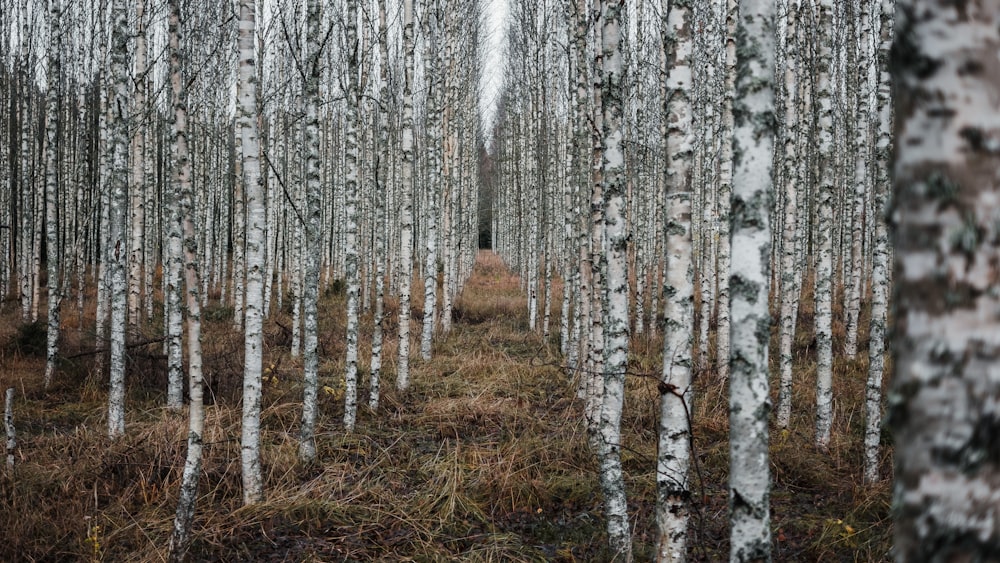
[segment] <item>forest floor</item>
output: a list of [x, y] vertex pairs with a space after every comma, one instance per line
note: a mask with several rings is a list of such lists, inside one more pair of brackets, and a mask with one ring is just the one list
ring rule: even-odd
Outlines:
[[[290, 356], [290, 311], [278, 309], [266, 325], [265, 386], [262, 421], [266, 498], [261, 504], [242, 508], [239, 452], [242, 339], [232, 328], [232, 310], [214, 305], [205, 309], [205, 364], [211, 404], [207, 407], [205, 460], [195, 518], [193, 561], [598, 561], [607, 559], [597, 466], [590, 450], [574, 380], [558, 364], [558, 306], [552, 318], [553, 336], [547, 341], [527, 328], [527, 303], [518, 281], [492, 253], [484, 252], [457, 306], [454, 330], [436, 342], [433, 361], [413, 360], [411, 390], [402, 395], [394, 390], [395, 344], [388, 345], [382, 406], [375, 412], [360, 407], [356, 431], [346, 435], [342, 428], [343, 296], [339, 283], [326, 292], [321, 303], [321, 411], [317, 435], [318, 463], [297, 462], [297, 423], [301, 406], [301, 361]], [[95, 373], [94, 345], [92, 312], [81, 321], [69, 299], [64, 306], [63, 363], [53, 387], [43, 390], [44, 324], [20, 325], [18, 304], [10, 299], [0, 313], [0, 385], [16, 388], [15, 419], [19, 435], [15, 471], [0, 470], [0, 561], [158, 561], [165, 558], [185, 451], [186, 417], [163, 409], [165, 369], [161, 343], [130, 347], [126, 437], [113, 442], [106, 439], [106, 384]], [[861, 483], [863, 399], [867, 357], [835, 363], [836, 421], [830, 451], [821, 453], [812, 446], [814, 365], [812, 341], [802, 332], [796, 343], [796, 408], [791, 430], [771, 433], [772, 509], [776, 561], [879, 561], [887, 559], [891, 540], [888, 484], [867, 488]], [[725, 386], [709, 371], [698, 375], [694, 419], [692, 559], [719, 562], [727, 558], [728, 413]], [[653, 377], [629, 377], [623, 430], [624, 458], [637, 561], [652, 556], [657, 394]], [[657, 374], [661, 359], [658, 339], [636, 338], [630, 368], [637, 373]], [[811, 308], [803, 304], [799, 326], [811, 327]], [[362, 371], [361, 405], [367, 404], [367, 371]], [[882, 474], [891, 477], [888, 453]], [[397, 327], [386, 322], [390, 342]], [[361, 341], [371, 334], [370, 315]]]

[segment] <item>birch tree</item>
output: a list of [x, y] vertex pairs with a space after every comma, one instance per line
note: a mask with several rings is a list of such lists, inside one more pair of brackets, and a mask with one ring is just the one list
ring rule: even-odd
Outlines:
[[690, 98], [693, 13], [684, 3], [668, 7], [663, 1], [663, 16], [666, 20], [669, 66], [669, 73], [666, 79], [668, 93], [666, 118], [669, 124], [666, 148], [668, 166], [666, 170], [667, 202], [666, 218], [667, 277], [664, 282], [665, 318], [662, 379], [660, 385], [660, 418], [656, 468], [657, 496], [656, 519], [658, 530], [656, 559], [662, 562], [677, 562], [686, 560], [690, 492], [688, 479], [691, 437], [690, 417], [691, 393], [692, 343], [694, 320], [691, 221], [691, 172], [689, 164], [692, 160], [694, 144]]
[[876, 72], [876, 63], [868, 54], [871, 37], [870, 2], [858, 2], [855, 7], [854, 22], [861, 28], [856, 44], [856, 59], [860, 66], [858, 73], [853, 144], [852, 148], [854, 153], [853, 200], [849, 275], [845, 279], [845, 356], [851, 360], [856, 356], [861, 307], [862, 281], [865, 268], [862, 252], [864, 240], [863, 223], [871, 167], [870, 132], [870, 104], [871, 92], [875, 87], [875, 78], [871, 75]]
[[428, 125], [428, 146], [425, 151], [429, 156], [428, 179], [429, 189], [427, 194], [428, 208], [424, 216], [427, 231], [426, 240], [424, 272], [424, 309], [421, 338], [421, 356], [423, 360], [430, 360], [432, 356], [432, 343], [436, 314], [438, 275], [437, 261], [438, 221], [441, 177], [442, 173], [438, 159], [441, 152], [441, 140], [442, 130], [441, 117], [442, 109], [437, 106], [437, 99], [441, 99], [438, 72], [438, 55], [431, 50], [438, 48], [438, 10], [436, 4], [428, 2], [424, 23], [425, 45], [424, 58], [425, 78], [428, 88], [426, 110]]
[[817, 348], [816, 424], [815, 443], [818, 448], [826, 449], [829, 445], [832, 422], [832, 311], [833, 289], [833, 201], [835, 188], [834, 179], [833, 144], [834, 140], [831, 77], [832, 56], [829, 30], [833, 30], [833, 0], [819, 0], [819, 32], [816, 60], [819, 140], [817, 150], [819, 162], [819, 175], [816, 235], [817, 240], [815, 308], [815, 328]]
[[736, 144], [730, 144], [729, 140], [735, 137], [735, 105], [737, 70], [738, 66], [737, 55], [738, 49], [736, 35], [737, 30], [738, 0], [725, 0], [725, 22], [724, 95], [722, 117], [721, 148], [723, 152], [720, 164], [718, 193], [719, 203], [717, 265], [716, 269], [718, 310], [717, 325], [717, 367], [719, 378], [724, 381], [729, 377], [731, 365], [731, 311], [727, 305], [730, 301], [730, 268], [733, 255], [730, 230], [733, 220], [730, 216], [730, 201], [735, 179], [736, 155]]
[[403, 36], [404, 80], [402, 126], [402, 159], [400, 209], [399, 292], [399, 316], [397, 378], [396, 385], [400, 391], [406, 391], [409, 387], [409, 366], [410, 294], [412, 277], [413, 225], [413, 165], [414, 161], [413, 146], [413, 87], [414, 57], [413, 0], [403, 0]]
[[1000, 79], [995, 62], [1000, 43], [1000, 3], [992, 1], [962, 6], [931, 0], [908, 0], [898, 2], [892, 64], [894, 101], [897, 111], [892, 220], [892, 238], [895, 250], [894, 300], [897, 313], [894, 342], [895, 362], [888, 417], [895, 445], [895, 556], [897, 561], [984, 561], [996, 558], [1000, 535], [997, 500], [1000, 445], [996, 439], [997, 360], [1000, 355], [1000, 298], [996, 290], [995, 263], [998, 253], [1000, 204], [998, 179], [998, 122], [994, 102], [1000, 94]]
[[346, 175], [345, 179], [346, 201], [346, 261], [347, 310], [345, 377], [345, 405], [344, 424], [347, 431], [353, 430], [356, 418], [357, 398], [357, 373], [360, 282], [359, 277], [358, 248], [358, 198], [359, 152], [357, 136], [359, 116], [360, 96], [358, 77], [361, 56], [357, 32], [357, 0], [347, 0], [346, 47], [348, 62], [346, 132]]
[[369, 407], [373, 410], [378, 409], [380, 397], [380, 382], [382, 359], [384, 307], [384, 284], [388, 247], [387, 243], [388, 213], [387, 198], [389, 174], [389, 142], [388, 119], [389, 89], [388, 33], [386, 7], [386, 0], [378, 0], [379, 18], [380, 87], [379, 98], [383, 108], [378, 112], [379, 130], [375, 170], [376, 210], [376, 248], [375, 303], [373, 323], [372, 352], [370, 364]]
[[[140, 126], [134, 128], [131, 139], [131, 181], [129, 193], [130, 225], [128, 283], [128, 322], [131, 327], [137, 327], [140, 321], [143, 257], [143, 240], [145, 217], [145, 133], [148, 127]], [[145, 80], [147, 47], [145, 25], [145, 1], [136, 2], [135, 11], [137, 25], [133, 63], [134, 83], [133, 112], [140, 117], [145, 110]]]
[[305, 212], [305, 262], [303, 303], [304, 331], [303, 367], [304, 375], [303, 408], [300, 435], [299, 455], [302, 460], [309, 462], [315, 460], [316, 452], [314, 432], [317, 409], [318, 363], [318, 337], [317, 314], [318, 289], [320, 280], [321, 204], [319, 117], [321, 60], [323, 49], [321, 31], [321, 13], [319, 0], [306, 0], [306, 27], [304, 67], [301, 71], [304, 78], [303, 99], [305, 107], [304, 145], [306, 155], [305, 172], [306, 207]]
[[872, 278], [872, 296], [869, 338], [869, 368], [866, 388], [865, 463], [864, 475], [866, 483], [876, 483], [880, 478], [879, 467], [881, 428], [882, 391], [885, 355], [885, 335], [887, 318], [889, 281], [889, 252], [885, 210], [888, 192], [891, 187], [889, 174], [892, 127], [892, 108], [889, 59], [892, 37], [894, 0], [881, 0], [880, 5], [880, 43], [878, 52], [879, 82], [877, 94], [879, 112], [874, 193], [875, 227]]
[[798, 72], [795, 44], [798, 14], [798, 0], [789, 0], [786, 9], [784, 84], [784, 143], [782, 160], [784, 189], [784, 225], [782, 230], [780, 274], [781, 278], [779, 330], [779, 370], [780, 374], [777, 413], [777, 424], [779, 428], [787, 428], [791, 414], [792, 382], [792, 346], [794, 338], [796, 304], [798, 299], [795, 277], [798, 225], [798, 179], [795, 175], [797, 154], [797, 136], [799, 125], [796, 101]]
[[771, 537], [769, 504], [768, 417], [770, 409], [768, 374], [769, 314], [768, 310], [770, 242], [770, 204], [773, 131], [772, 119], [773, 107], [774, 4], [766, 0], [741, 0], [739, 10], [736, 51], [738, 55], [733, 113], [735, 118], [733, 143], [734, 167], [732, 207], [732, 255], [734, 259], [730, 276], [731, 297], [730, 416], [730, 484], [729, 499], [731, 518], [730, 560], [734, 562], [771, 560]]
[[605, 257], [607, 269], [607, 309], [605, 319], [605, 348], [603, 401], [600, 415], [598, 456], [600, 464], [600, 480], [605, 499], [605, 514], [611, 551], [626, 561], [632, 561], [630, 529], [621, 459], [621, 437], [620, 426], [624, 401], [624, 385], [628, 362], [628, 341], [629, 337], [628, 274], [624, 154], [622, 135], [623, 106], [622, 13], [625, 4], [611, 0], [601, 0], [601, 81], [602, 141], [601, 180], [605, 206], [604, 225], [607, 242]]
[[59, 123], [61, 115], [61, 31], [60, 24], [62, 8], [60, 0], [49, 0], [49, 43], [47, 57], [48, 63], [46, 73], [47, 83], [45, 133], [46, 174], [45, 181], [45, 204], [47, 287], [48, 297], [46, 365], [44, 375], [44, 384], [47, 389], [51, 383], [58, 359], [60, 327], [60, 305], [62, 297], [61, 282], [62, 271], [61, 262], [61, 245], [59, 239], [59, 218], [60, 150]]
[[114, 439], [124, 434], [125, 364], [126, 284], [125, 264], [128, 258], [125, 228], [125, 214], [127, 206], [128, 167], [127, 162], [129, 118], [128, 83], [128, 20], [124, 0], [113, 0], [111, 6], [112, 27], [110, 57], [111, 73], [109, 120], [109, 149], [111, 154], [110, 183], [109, 235], [106, 240], [107, 244], [111, 284], [110, 382], [108, 420], [109, 436]]
[[265, 195], [261, 179], [257, 103], [256, 56], [254, 46], [256, 17], [255, 0], [240, 0], [238, 22], [239, 77], [237, 85], [237, 111], [242, 150], [243, 190], [246, 197], [247, 221], [247, 268], [245, 326], [245, 346], [241, 443], [241, 460], [244, 504], [252, 504], [263, 500], [263, 488], [260, 461], [260, 431], [262, 344], [262, 325], [265, 229]]
[[192, 186], [192, 167], [188, 149], [187, 100], [186, 84], [182, 68], [180, 0], [169, 0], [168, 28], [170, 59], [170, 77], [173, 100], [173, 121], [171, 147], [174, 169], [175, 197], [178, 203], [178, 212], [173, 219], [180, 223], [184, 237], [183, 250], [185, 265], [185, 302], [187, 313], [190, 406], [187, 449], [174, 525], [169, 545], [170, 560], [183, 561], [188, 550], [202, 461], [202, 436], [204, 423], [200, 296], [201, 290], [197, 235], [193, 218], [195, 199]]

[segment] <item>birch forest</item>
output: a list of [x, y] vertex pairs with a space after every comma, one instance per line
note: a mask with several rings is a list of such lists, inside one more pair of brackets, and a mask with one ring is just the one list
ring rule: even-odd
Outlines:
[[0, 0], [0, 384], [5, 400], [6, 463], [0, 471], [0, 561], [993, 561], [1000, 557], [1000, 158], [1000, 0], [227, 0]]

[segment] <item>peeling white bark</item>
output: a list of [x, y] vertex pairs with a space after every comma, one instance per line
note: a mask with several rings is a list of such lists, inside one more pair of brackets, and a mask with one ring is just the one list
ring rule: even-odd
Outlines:
[[192, 169], [188, 146], [187, 95], [181, 67], [181, 24], [179, 0], [169, 0], [170, 11], [168, 23], [171, 79], [174, 117], [171, 145], [174, 169], [174, 195], [178, 209], [174, 220], [180, 223], [184, 238], [183, 244], [187, 317], [190, 401], [187, 450], [173, 530], [168, 549], [171, 561], [182, 562], [189, 548], [202, 460], [202, 435], [204, 424], [200, 297], [200, 268], [198, 258], [198, 242], [194, 217], [195, 197], [192, 186]]

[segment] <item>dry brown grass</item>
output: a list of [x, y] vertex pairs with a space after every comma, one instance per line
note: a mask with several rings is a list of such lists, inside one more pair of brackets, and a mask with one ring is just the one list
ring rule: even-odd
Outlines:
[[[305, 465], [296, 460], [302, 362], [289, 356], [290, 316], [277, 310], [266, 326], [266, 381], [262, 421], [267, 500], [253, 507], [241, 507], [239, 452], [239, 398], [242, 346], [224, 308], [207, 308], [205, 334], [206, 372], [212, 404], [207, 408], [205, 460], [196, 517], [193, 560], [331, 561], [350, 560], [586, 561], [607, 559], [596, 465], [590, 453], [573, 382], [561, 368], [551, 345], [527, 330], [526, 301], [519, 282], [493, 253], [482, 253], [476, 272], [456, 305], [454, 330], [436, 343], [434, 361], [413, 360], [413, 388], [405, 396], [394, 392], [395, 341], [387, 339], [383, 406], [376, 413], [362, 407], [355, 433], [342, 432], [342, 398], [323, 393], [318, 431], [319, 464]], [[160, 561], [165, 555], [184, 454], [185, 418], [162, 409], [162, 349], [157, 345], [133, 349], [129, 368], [128, 437], [111, 443], [105, 438], [105, 383], [92, 375], [93, 355], [66, 362], [53, 389], [41, 389], [42, 359], [18, 348], [16, 303], [7, 302], [0, 322], [0, 384], [17, 388], [18, 466], [0, 477], [0, 560], [47, 560]], [[888, 486], [869, 489], [860, 485], [861, 400], [866, 360], [836, 363], [836, 433], [829, 454], [811, 448], [813, 359], [808, 337], [798, 341], [794, 428], [772, 437], [773, 510], [777, 561], [875, 561], [885, 556], [888, 543]], [[695, 447], [699, 470], [695, 479], [694, 556], [711, 561], [725, 559], [728, 454], [726, 389], [709, 371], [699, 375], [695, 415]], [[628, 380], [624, 452], [638, 557], [649, 558], [654, 540], [656, 390], [651, 378], [633, 377]], [[340, 388], [343, 365], [343, 295], [328, 291], [321, 305], [321, 384]], [[93, 336], [78, 326], [93, 326], [91, 317], [69, 321], [63, 349], [68, 356], [93, 348]], [[632, 368], [639, 373], [656, 373], [660, 360], [657, 340], [639, 339], [633, 351]], [[368, 359], [369, 318], [363, 326], [361, 358]], [[803, 309], [800, 327], [810, 327], [810, 311]], [[554, 290], [554, 322], [560, 303]]]

